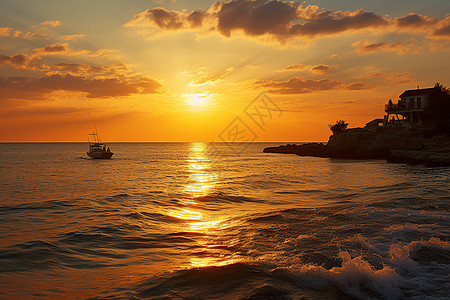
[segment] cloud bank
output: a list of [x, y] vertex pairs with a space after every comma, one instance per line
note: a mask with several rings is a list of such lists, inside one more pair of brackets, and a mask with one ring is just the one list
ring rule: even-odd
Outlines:
[[99, 66], [85, 63], [61, 62], [48, 65], [42, 60], [49, 55], [59, 55], [63, 59], [68, 56], [78, 55], [91, 56], [91, 51], [74, 51], [66, 44], [56, 43], [33, 49], [29, 53], [8, 55], [0, 54], [0, 67], [8, 66], [18, 69], [40, 73], [39, 76], [5, 77], [0, 77], [0, 99], [45, 100], [49, 94], [55, 91], [64, 91], [82, 93], [88, 98], [102, 98], [128, 96], [135, 94], [152, 94], [161, 92], [162, 85], [154, 79], [137, 74], [132, 73], [130, 69], [125, 63], [121, 62], [114, 64]]
[[369, 88], [365, 83], [359, 82], [351, 83], [347, 84], [333, 79], [326, 79], [328, 78], [317, 80], [303, 78], [305, 77], [296, 76], [285, 81], [265, 80], [259, 80], [254, 83], [257, 88], [263, 88], [267, 90], [267, 92], [275, 94], [301, 94], [312, 93], [322, 91], [333, 90], [337, 89], [352, 90], [360, 90]]
[[241, 32], [248, 36], [256, 36], [269, 35], [281, 41], [293, 37], [306, 37], [310, 38], [331, 35], [349, 31], [364, 29], [372, 29], [388, 25], [388, 20], [374, 13], [363, 10], [342, 12], [320, 11], [318, 7], [314, 5], [305, 6], [300, 3], [274, 0], [270, 1], [262, 0], [233, 0], [225, 2], [216, 2], [206, 11], [198, 10], [190, 12], [171, 10], [160, 7], [149, 9], [134, 16], [125, 26], [139, 28], [153, 27], [161, 31], [192, 30], [214, 31], [228, 37], [237, 32]]
[[413, 13], [394, 19], [361, 9], [356, 11], [339, 11], [321, 10], [318, 6], [289, 1], [269, 0], [232, 0], [224, 2], [217, 2], [213, 4], [206, 10], [184, 11], [170, 10], [160, 7], [149, 9], [136, 15], [123, 26], [134, 28], [150, 37], [169, 31], [189, 30], [199, 32], [216, 32], [225, 37], [229, 37], [236, 33], [251, 37], [268, 36], [282, 43], [294, 38], [312, 39], [360, 30], [379, 30], [404, 32], [409, 31], [413, 33], [418, 30], [427, 33], [429, 38], [450, 38], [450, 18], [442, 19]]

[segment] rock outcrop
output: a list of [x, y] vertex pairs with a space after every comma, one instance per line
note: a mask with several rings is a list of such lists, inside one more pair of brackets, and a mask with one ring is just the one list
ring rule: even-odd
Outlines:
[[316, 143], [312, 143], [300, 145], [290, 145], [266, 148], [263, 152], [272, 153], [287, 153], [296, 154], [302, 156], [309, 156], [352, 159], [386, 159], [390, 162], [414, 164], [424, 164], [430, 166], [450, 166], [450, 137], [446, 136], [437, 136], [430, 132], [425, 130], [389, 127], [377, 127], [373, 128], [356, 128], [347, 130], [342, 133], [331, 135], [327, 144]]
[[327, 146], [321, 143], [307, 143], [309, 144], [297, 145], [289, 145], [274, 147], [265, 148], [262, 152], [271, 153], [275, 153], [296, 154], [302, 156], [330, 157], [330, 155]]

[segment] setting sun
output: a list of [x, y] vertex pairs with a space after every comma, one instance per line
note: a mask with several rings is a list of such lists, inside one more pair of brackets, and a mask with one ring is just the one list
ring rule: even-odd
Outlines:
[[204, 92], [200, 92], [186, 93], [182, 95], [185, 104], [196, 107], [205, 107], [212, 104], [213, 99], [213, 95], [211, 92], [205, 91]]

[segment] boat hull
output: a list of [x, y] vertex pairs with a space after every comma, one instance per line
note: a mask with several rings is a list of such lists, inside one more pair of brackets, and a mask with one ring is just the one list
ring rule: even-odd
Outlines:
[[106, 152], [87, 152], [87, 155], [92, 158], [95, 159], [110, 159], [114, 153], [112, 152], [108, 152], [104, 151]]

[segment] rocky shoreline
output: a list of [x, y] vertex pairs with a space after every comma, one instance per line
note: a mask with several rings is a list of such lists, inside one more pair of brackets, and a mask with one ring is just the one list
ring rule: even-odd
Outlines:
[[311, 143], [300, 145], [295, 145], [291, 144], [274, 147], [265, 148], [262, 152], [271, 153], [275, 153], [294, 154], [302, 156], [307, 156], [352, 159], [385, 159], [389, 162], [394, 163], [405, 163], [415, 165], [421, 164], [432, 167], [445, 167], [450, 166], [450, 136], [439, 135], [430, 131], [415, 129], [388, 127], [367, 127], [365, 128], [355, 128], [330, 136], [328, 143], [324, 144], [320, 143]]

